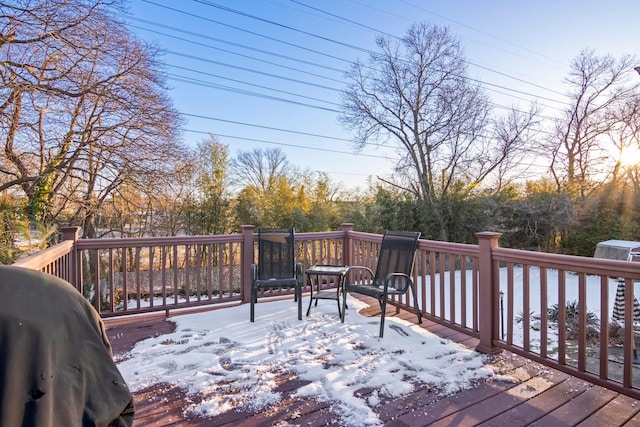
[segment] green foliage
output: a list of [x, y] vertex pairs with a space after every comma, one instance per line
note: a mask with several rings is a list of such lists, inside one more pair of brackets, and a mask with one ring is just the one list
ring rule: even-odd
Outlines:
[[[578, 302], [574, 300], [575, 301], [566, 301], [566, 319], [567, 324], [573, 323], [577, 323], [579, 318], [579, 307]], [[559, 318], [559, 305], [554, 303], [548, 310], [548, 319], [553, 322], [558, 322]], [[596, 326], [600, 323], [595, 313], [588, 311], [586, 314], [587, 325]]]
[[584, 203], [576, 214], [575, 221], [579, 226], [573, 228], [567, 240], [567, 245], [575, 254], [585, 256], [593, 256], [596, 244], [601, 241], [612, 239], [637, 241], [640, 237], [640, 199], [635, 195], [633, 187], [628, 184], [612, 182], [605, 185], [600, 189], [592, 194], [588, 201]]
[[184, 212], [187, 231], [191, 234], [224, 234], [230, 232], [230, 198], [228, 189], [229, 183], [229, 164], [228, 147], [220, 143], [214, 135], [198, 143], [197, 149], [198, 167], [195, 176], [195, 195], [190, 198], [185, 205]]
[[[566, 339], [571, 340], [578, 340], [580, 332], [579, 327], [579, 307], [577, 301], [567, 301], [566, 306]], [[593, 312], [588, 311], [586, 314], [586, 338], [589, 343], [597, 343], [599, 339], [599, 320]], [[548, 309], [548, 316], [549, 320], [557, 324], [559, 320], [559, 308], [558, 304], [555, 304]]]
[[503, 233], [500, 246], [549, 252], [555, 252], [562, 251], [562, 246], [573, 222], [574, 206], [572, 200], [564, 193], [559, 194], [550, 181], [544, 180], [530, 181], [519, 188], [513, 187], [506, 189], [504, 194], [498, 195], [494, 201], [494, 229]]
[[49, 246], [55, 239], [57, 235], [57, 229], [55, 225], [48, 225], [41, 222], [33, 222], [23, 217], [20, 213], [20, 208], [3, 199], [0, 203], [0, 220], [2, 224], [2, 232], [0, 235], [1, 244], [0, 249], [0, 264], [13, 264], [22, 254], [31, 254], [42, 250]]

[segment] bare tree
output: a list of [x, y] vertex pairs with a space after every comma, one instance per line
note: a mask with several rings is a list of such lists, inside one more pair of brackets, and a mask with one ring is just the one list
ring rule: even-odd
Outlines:
[[[631, 179], [635, 186], [636, 191], [640, 191], [640, 182], [638, 181], [640, 169], [640, 164], [633, 162], [638, 160], [637, 155], [640, 151], [640, 90], [638, 94], [630, 99], [628, 103], [622, 105], [620, 109], [615, 114], [621, 119], [609, 134], [610, 140], [614, 146], [617, 153], [617, 159], [612, 174], [612, 181], [618, 181], [620, 178], [625, 179]], [[632, 156], [628, 159], [626, 156]]]
[[81, 226], [92, 237], [92, 222], [98, 209], [106, 199], [118, 196], [118, 189], [123, 183], [151, 193], [165, 187], [157, 177], [169, 177], [174, 161], [186, 152], [177, 139], [179, 117], [166, 96], [155, 50], [136, 39], [112, 13], [120, 1], [90, 0], [71, 2], [64, 0], [21, 0], [11, 3], [0, 2], [0, 13], [5, 18], [0, 41], [0, 75], [3, 85], [0, 91], [0, 127], [4, 146], [0, 158], [0, 168], [5, 177], [0, 182], [0, 190], [19, 188], [27, 199], [27, 213], [34, 218], [49, 221], [65, 219]]
[[622, 123], [629, 119], [629, 110], [625, 110], [625, 106], [630, 104], [640, 89], [640, 84], [627, 84], [630, 74], [635, 74], [632, 69], [635, 59], [629, 55], [617, 60], [610, 55], [598, 56], [591, 50], [584, 50], [572, 61], [570, 73], [566, 80], [571, 89], [568, 95], [571, 100], [571, 104], [562, 117], [556, 121], [555, 134], [549, 141], [548, 146], [552, 155], [551, 170], [559, 192], [567, 190], [581, 199], [585, 199], [598, 181], [598, 176], [605, 178], [611, 170], [612, 140], [608, 135]]
[[[488, 130], [490, 123], [489, 101], [479, 86], [467, 77], [467, 65], [460, 42], [445, 28], [420, 23], [412, 25], [404, 38], [399, 41], [381, 37], [377, 38], [378, 52], [371, 54], [367, 65], [357, 61], [347, 74], [349, 86], [344, 95], [342, 122], [357, 133], [357, 146], [361, 148], [368, 144], [389, 144], [397, 148], [401, 159], [396, 168], [399, 175], [394, 180], [395, 184], [410, 191], [423, 203], [425, 214], [435, 221], [434, 231], [440, 239], [447, 240], [448, 199], [454, 192], [474, 188], [497, 169], [518, 145], [521, 138], [517, 135], [505, 135], [495, 140]], [[409, 178], [404, 184], [400, 184], [400, 176]]]
[[231, 163], [231, 169], [234, 176], [234, 181], [241, 187], [251, 186], [261, 193], [265, 193], [274, 187], [279, 177], [287, 177], [292, 176], [294, 172], [283, 151], [278, 148], [273, 149], [255, 149], [251, 151], [239, 152], [237, 156]]
[[289, 226], [293, 224], [295, 207], [300, 202], [296, 197], [296, 190], [299, 179], [298, 171], [291, 166], [282, 150], [276, 149], [257, 149], [247, 152], [240, 152], [232, 162], [231, 171], [239, 191], [235, 203], [235, 210], [236, 220], [242, 223], [252, 223], [256, 225], [266, 227]]

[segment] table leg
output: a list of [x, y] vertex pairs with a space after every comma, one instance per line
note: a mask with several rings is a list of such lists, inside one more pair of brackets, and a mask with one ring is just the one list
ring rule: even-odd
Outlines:
[[310, 289], [310, 297], [308, 309], [306, 314], [307, 318], [310, 314], [311, 307], [313, 302], [313, 283], [311, 277], [308, 273], [307, 278], [308, 285]]

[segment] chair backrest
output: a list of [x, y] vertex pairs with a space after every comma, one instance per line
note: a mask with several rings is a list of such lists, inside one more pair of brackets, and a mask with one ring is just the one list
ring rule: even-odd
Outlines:
[[[391, 231], [385, 231], [381, 244], [374, 281], [376, 283], [381, 283], [389, 273], [403, 273], [411, 277], [417, 245], [421, 232], [415, 232]], [[393, 286], [398, 292], [406, 292], [408, 285], [407, 280], [395, 280]]]
[[294, 232], [293, 228], [286, 229], [260, 228], [258, 231], [258, 261], [257, 280], [286, 279], [295, 278]]

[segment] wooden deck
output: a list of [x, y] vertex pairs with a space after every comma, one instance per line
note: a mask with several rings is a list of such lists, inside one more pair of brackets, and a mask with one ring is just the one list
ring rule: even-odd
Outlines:
[[[509, 380], [503, 380], [498, 377], [476, 383], [473, 387], [447, 397], [440, 396], [437, 390], [421, 389], [400, 398], [380, 401], [373, 409], [385, 426], [525, 426], [640, 426], [640, 402], [631, 398], [549, 368], [508, 352], [495, 356], [492, 362], [500, 373], [509, 374]], [[135, 393], [136, 416], [135, 426], [258, 426], [295, 425], [312, 426], [339, 425], [337, 415], [332, 412], [330, 403], [296, 398], [292, 393], [307, 383], [286, 372], [280, 376], [278, 391], [282, 393], [283, 398], [280, 404], [260, 414], [233, 410], [213, 418], [186, 418], [183, 410], [198, 397], [188, 397], [184, 391], [166, 383]], [[124, 355], [139, 340], [171, 332], [175, 324], [157, 316], [105, 321], [116, 360]], [[440, 336], [473, 348], [478, 340], [429, 321], [423, 321], [424, 328]], [[372, 299], [372, 308], [365, 310], [369, 316], [379, 315], [376, 302]], [[416, 322], [415, 314], [400, 312], [397, 317]], [[362, 395], [373, 392], [363, 388]]]

